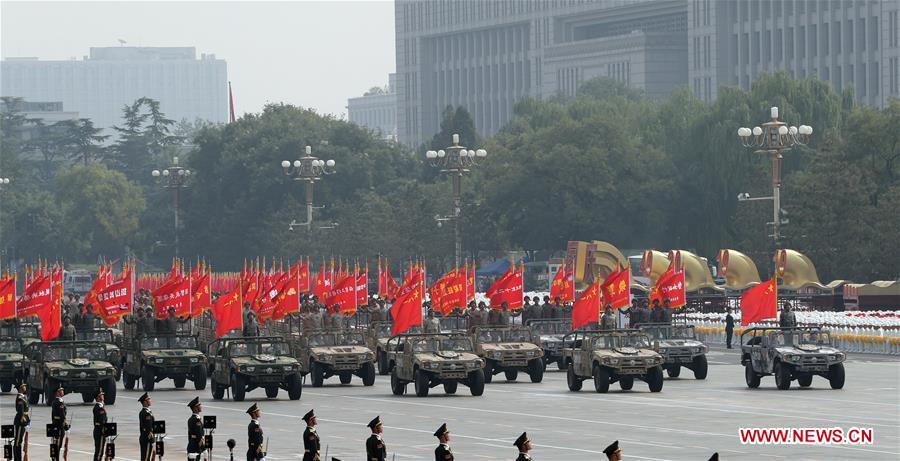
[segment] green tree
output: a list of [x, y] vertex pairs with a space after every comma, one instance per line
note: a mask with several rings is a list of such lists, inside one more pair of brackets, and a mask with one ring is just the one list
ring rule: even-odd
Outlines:
[[106, 152], [106, 147], [102, 144], [111, 136], [107, 135], [102, 135], [103, 129], [95, 127], [93, 123], [90, 119], [83, 118], [76, 120], [66, 121], [67, 132], [64, 141], [69, 149], [68, 156], [69, 158], [86, 166], [92, 161], [103, 160]]
[[137, 99], [134, 103], [123, 107], [123, 124], [113, 127], [118, 136], [108, 156], [108, 162], [110, 166], [124, 173], [130, 180], [143, 185], [149, 185], [151, 179], [149, 174], [156, 162], [161, 161], [164, 153], [168, 152], [171, 157], [171, 148], [180, 144], [183, 140], [172, 133], [175, 123], [161, 112], [159, 102], [149, 98], [144, 97]]

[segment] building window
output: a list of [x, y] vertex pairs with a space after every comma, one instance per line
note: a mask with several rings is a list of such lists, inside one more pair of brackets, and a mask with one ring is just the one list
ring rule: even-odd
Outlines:
[[841, 33], [841, 29], [840, 22], [833, 22], [833, 44], [834, 52], [837, 54], [841, 53], [842, 48]]
[[775, 57], [775, 63], [781, 63], [783, 59], [783, 33], [782, 29], [777, 29], [775, 32], [775, 45], [774, 49]]
[[822, 35], [821, 42], [823, 45], [823, 55], [830, 55], [829, 25], [830, 24], [826, 23], [822, 25]]
[[785, 47], [787, 55], [787, 59], [791, 60], [794, 59], [794, 28], [790, 26], [787, 30], [786, 39], [786, 47]]
[[871, 33], [870, 32], [871, 41], [871, 49], [875, 50], [879, 49], [879, 23], [876, 19], [870, 22], [870, 27]]
[[814, 25], [810, 25], [810, 34], [809, 38], [810, 48], [810, 57], [818, 57], [817, 36], [817, 25], [813, 24]]
[[857, 85], [857, 92], [860, 97], [865, 97], [867, 94], [867, 83], [866, 68], [865, 64], [860, 64], [858, 67], [858, 73], [856, 81]]
[[870, 73], [869, 71], [871, 81], [870, 84], [874, 95], [880, 95], [880, 83], [879, 62], [871, 62], [870, 65]]
[[852, 53], [854, 50], [853, 20], [848, 20], [845, 29], [846, 47], [848, 53]]
[[760, 37], [760, 32], [753, 32], [753, 43], [752, 41], [753, 48], [752, 52], [753, 54], [753, 63], [757, 65], [760, 61], [760, 50], [761, 46]]
[[799, 58], [802, 59], [806, 58], [806, 26], [799, 26], [798, 41]]
[[860, 50], [862, 51], [866, 50], [866, 22], [865, 18], [860, 18], [858, 21], [857, 31], [859, 38], [858, 42]]

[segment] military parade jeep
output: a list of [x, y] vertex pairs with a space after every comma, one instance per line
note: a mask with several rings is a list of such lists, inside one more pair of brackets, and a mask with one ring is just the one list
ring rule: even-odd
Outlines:
[[366, 387], [374, 384], [376, 372], [375, 367], [375, 354], [366, 344], [366, 340], [363, 333], [354, 331], [336, 331], [316, 330], [292, 338], [295, 353], [301, 365], [301, 370], [304, 374], [309, 373], [313, 387], [322, 387], [325, 379], [335, 376], [339, 377], [341, 384], [349, 384], [354, 375], [359, 376]]
[[21, 340], [23, 347], [35, 342], [40, 342], [40, 328], [38, 324], [26, 323], [27, 324], [9, 325], [4, 325], [0, 326], [0, 337], [16, 338]]
[[414, 383], [416, 395], [420, 397], [427, 396], [431, 387], [442, 385], [446, 394], [452, 394], [456, 392], [459, 383], [469, 386], [472, 396], [482, 396], [485, 384], [484, 363], [475, 353], [471, 340], [467, 335], [459, 333], [449, 334], [404, 334], [393, 337], [388, 341], [389, 358], [391, 369], [391, 387], [393, 395], [401, 395], [406, 392], [407, 384]]
[[845, 354], [833, 346], [829, 332], [818, 327], [795, 327], [793, 328], [750, 328], [741, 333], [742, 355], [741, 362], [745, 369], [745, 377], [748, 388], [758, 388], [762, 377], [774, 374], [777, 387], [782, 390], [790, 389], [791, 381], [796, 379], [801, 387], [811, 386], [813, 376], [821, 376], [829, 380], [830, 386], [834, 389], [841, 389], [845, 382], [845, 373], [844, 366]]
[[618, 381], [622, 390], [631, 390], [635, 379], [641, 379], [647, 383], [651, 392], [658, 392], [662, 390], [663, 384], [662, 365], [664, 360], [646, 334], [636, 330], [624, 330], [591, 330], [574, 332], [564, 337], [564, 341], [571, 344], [563, 348], [562, 355], [567, 364], [567, 381], [570, 391], [580, 391], [583, 380], [593, 378], [596, 392], [607, 393], [611, 384]]
[[518, 325], [508, 326], [477, 326], [472, 328], [471, 336], [473, 340], [476, 354], [485, 361], [484, 370], [485, 382], [490, 383], [494, 374], [504, 373], [507, 381], [516, 381], [519, 371], [528, 372], [531, 382], [538, 383], [542, 381], [544, 372], [543, 351], [540, 346], [540, 342], [535, 340], [529, 328]]
[[265, 389], [267, 398], [276, 398], [280, 389], [286, 390], [291, 400], [300, 399], [302, 391], [302, 375], [299, 362], [292, 356], [289, 343], [281, 337], [245, 337], [222, 339], [212, 342], [209, 346], [209, 355], [212, 359], [211, 387], [213, 399], [219, 400], [223, 398], [226, 390], [230, 388], [233, 401], [243, 401], [246, 393], [260, 387]]
[[207, 359], [199, 349], [197, 336], [185, 334], [156, 334], [134, 339], [127, 343], [123, 369], [124, 387], [129, 390], [133, 389], [139, 380], [143, 390], [148, 392], [154, 390], [156, 383], [168, 378], [173, 380], [176, 388], [184, 388], [187, 379], [191, 379], [196, 390], [202, 390], [206, 388], [208, 373]]
[[572, 331], [571, 325], [571, 321], [559, 319], [534, 319], [528, 321], [526, 325], [531, 329], [532, 333], [540, 342], [543, 352], [543, 360], [546, 370], [546, 365], [555, 362], [559, 370], [565, 370], [566, 366], [563, 360], [561, 352], [563, 345], [563, 337], [567, 334]]
[[682, 366], [693, 371], [695, 379], [702, 380], [707, 378], [708, 364], [706, 356], [709, 347], [697, 340], [693, 325], [677, 325], [657, 323], [646, 323], [640, 325], [639, 329], [645, 333], [653, 340], [657, 341], [659, 345], [659, 352], [665, 360], [663, 366], [669, 377], [675, 378], [679, 377]]
[[367, 347], [375, 353], [376, 358], [377, 370], [380, 375], [386, 375], [390, 372], [388, 364], [388, 359], [387, 344], [391, 334], [392, 325], [391, 322], [377, 321], [369, 324], [366, 333], [366, 341]]
[[25, 380], [27, 372], [25, 358], [23, 354], [23, 342], [19, 338], [13, 337], [0, 337], [0, 391], [4, 392], [10, 392], [14, 386]]
[[117, 331], [110, 329], [94, 329], [90, 330], [76, 331], [76, 340], [81, 341], [87, 341], [98, 342], [104, 344], [107, 354], [106, 361], [116, 366], [115, 378], [117, 382], [121, 376], [121, 370], [123, 363], [123, 357], [119, 345], [121, 339]]
[[90, 402], [98, 388], [102, 389], [106, 395], [106, 403], [111, 405], [115, 403], [116, 397], [115, 367], [106, 360], [107, 352], [104, 343], [85, 341], [50, 341], [32, 343], [24, 348], [24, 354], [28, 360], [28, 374], [27, 379], [29, 404], [37, 404], [42, 394], [47, 405], [52, 403], [55, 391], [61, 384], [67, 393], [81, 393], [83, 402]]

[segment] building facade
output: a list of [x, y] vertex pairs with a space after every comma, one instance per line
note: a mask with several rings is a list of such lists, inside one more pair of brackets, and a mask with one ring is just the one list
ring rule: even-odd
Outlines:
[[151, 48], [139, 47], [102, 47], [90, 49], [90, 55], [81, 60], [57, 61], [43, 61], [36, 58], [7, 58], [0, 62], [0, 95], [21, 97], [36, 101], [61, 101], [69, 111], [77, 111], [81, 117], [91, 119], [97, 127], [107, 128], [106, 134], [113, 134], [109, 128], [121, 123], [123, 107], [142, 97], [148, 97], [160, 102], [161, 109], [167, 117], [177, 121], [201, 119], [216, 123], [226, 123], [228, 112], [226, 61], [204, 53], [198, 60], [194, 47]]
[[389, 83], [386, 88], [368, 92], [364, 96], [348, 99], [348, 121], [369, 129], [376, 133], [380, 138], [397, 140], [397, 122], [396, 115], [397, 103], [395, 78], [397, 74], [389, 74]]
[[478, 132], [491, 136], [510, 120], [515, 102], [526, 96], [538, 98], [574, 94], [581, 83], [596, 76], [615, 78], [654, 97], [666, 97], [677, 86], [688, 86], [699, 99], [713, 100], [720, 85], [748, 88], [760, 74], [784, 70], [799, 78], [814, 76], [831, 83], [837, 89], [853, 88], [859, 101], [879, 107], [898, 94], [898, 13], [900, 2], [883, 0], [406, 0], [395, 1], [397, 83], [397, 124], [399, 141], [416, 146], [439, 130], [440, 115], [447, 105], [462, 105], [472, 114]]

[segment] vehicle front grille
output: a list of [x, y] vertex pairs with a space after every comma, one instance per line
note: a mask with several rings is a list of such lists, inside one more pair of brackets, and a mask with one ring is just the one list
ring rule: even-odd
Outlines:
[[335, 368], [344, 369], [353, 369], [358, 368], [358, 359], [356, 355], [349, 355], [345, 354], [343, 355], [339, 355], [335, 357]]

